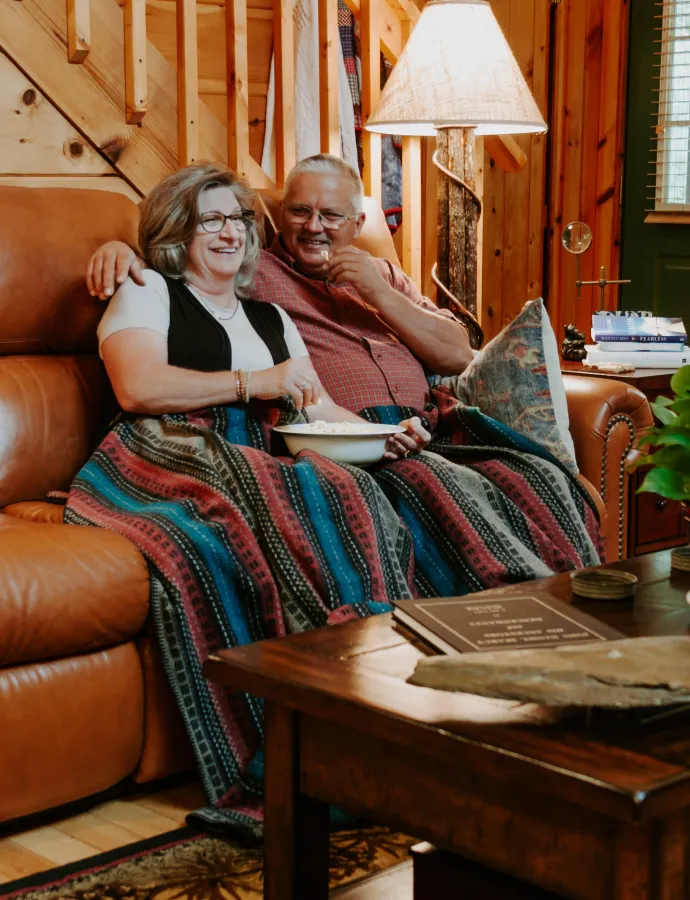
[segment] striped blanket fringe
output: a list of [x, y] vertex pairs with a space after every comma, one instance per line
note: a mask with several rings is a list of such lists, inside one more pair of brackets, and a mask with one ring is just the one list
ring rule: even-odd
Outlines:
[[[231, 693], [204, 681], [202, 663], [213, 651], [389, 610], [391, 600], [423, 596], [456, 595], [596, 564], [601, 547], [596, 510], [583, 488], [547, 451], [471, 408], [463, 407], [441, 388], [424, 415], [435, 436], [429, 452], [365, 469], [337, 464], [308, 450], [293, 461], [272, 425], [300, 420], [295, 409], [260, 402], [157, 417], [121, 416], [78, 475], [69, 494], [65, 521], [108, 528], [130, 538], [147, 560], [151, 577], [151, 607], [166, 670], [196, 754], [209, 805], [194, 816], [206, 828], [256, 840], [262, 833], [263, 717], [260, 699]], [[398, 422], [414, 411], [389, 406], [364, 412], [371, 421]]]

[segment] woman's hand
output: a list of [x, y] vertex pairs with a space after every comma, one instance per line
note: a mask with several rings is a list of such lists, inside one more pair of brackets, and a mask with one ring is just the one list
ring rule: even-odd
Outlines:
[[249, 387], [250, 397], [267, 400], [287, 395], [292, 397], [298, 409], [318, 403], [322, 392], [321, 384], [309, 357], [290, 358], [283, 363], [265, 370], [252, 371]]
[[104, 300], [108, 299], [115, 291], [120, 284], [124, 283], [129, 275], [137, 285], [146, 286], [142, 274], [145, 264], [126, 243], [118, 241], [110, 241], [99, 248], [92, 256], [87, 266], [86, 279], [88, 289], [90, 294]]
[[420, 418], [416, 416], [398, 423], [407, 430], [389, 437], [386, 443], [386, 451], [383, 459], [396, 459], [403, 458], [423, 450], [431, 440], [431, 435], [422, 425]]

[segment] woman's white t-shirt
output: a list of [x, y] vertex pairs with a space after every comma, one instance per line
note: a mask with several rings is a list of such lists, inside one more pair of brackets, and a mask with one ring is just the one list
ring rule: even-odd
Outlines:
[[[129, 278], [117, 291], [109, 303], [98, 329], [99, 349], [110, 335], [122, 330], [132, 328], [148, 328], [167, 337], [170, 323], [170, 298], [165, 279], [154, 270], [146, 269], [143, 274], [146, 285], [140, 287]], [[259, 370], [272, 367], [274, 363], [268, 348], [250, 323], [241, 304], [231, 319], [218, 320], [228, 333], [232, 350], [232, 369]], [[304, 343], [293, 322], [284, 310], [274, 304], [283, 319], [285, 343], [292, 358], [309, 356]], [[227, 315], [227, 310], [216, 307], [221, 312]]]

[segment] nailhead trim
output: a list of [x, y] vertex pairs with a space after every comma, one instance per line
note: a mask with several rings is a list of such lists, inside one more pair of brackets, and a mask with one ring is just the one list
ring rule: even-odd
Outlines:
[[601, 488], [601, 497], [606, 505], [606, 484], [608, 441], [613, 428], [618, 424], [623, 423], [627, 425], [630, 433], [630, 438], [621, 459], [619, 473], [619, 521], [618, 544], [619, 558], [623, 558], [624, 512], [624, 480], [626, 476], [625, 465], [629, 454], [635, 442], [635, 427], [633, 421], [627, 414], [616, 414], [610, 418], [605, 432], [602, 465]]

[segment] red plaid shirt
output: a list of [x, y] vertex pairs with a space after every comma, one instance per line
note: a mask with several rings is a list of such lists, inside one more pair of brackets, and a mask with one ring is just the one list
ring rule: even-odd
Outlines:
[[[325, 389], [337, 404], [354, 411], [373, 405], [401, 405], [421, 409], [429, 397], [424, 366], [373, 307], [366, 303], [351, 284], [334, 285], [322, 280], [307, 276], [297, 269], [295, 262], [276, 238], [269, 252], [262, 251], [261, 262], [254, 280], [254, 297], [260, 301], [276, 303], [290, 315], [302, 336]], [[375, 259], [383, 278], [395, 289], [423, 308], [454, 320], [452, 313], [438, 309], [431, 301], [421, 295], [411, 280], [399, 269], [383, 259]]]

